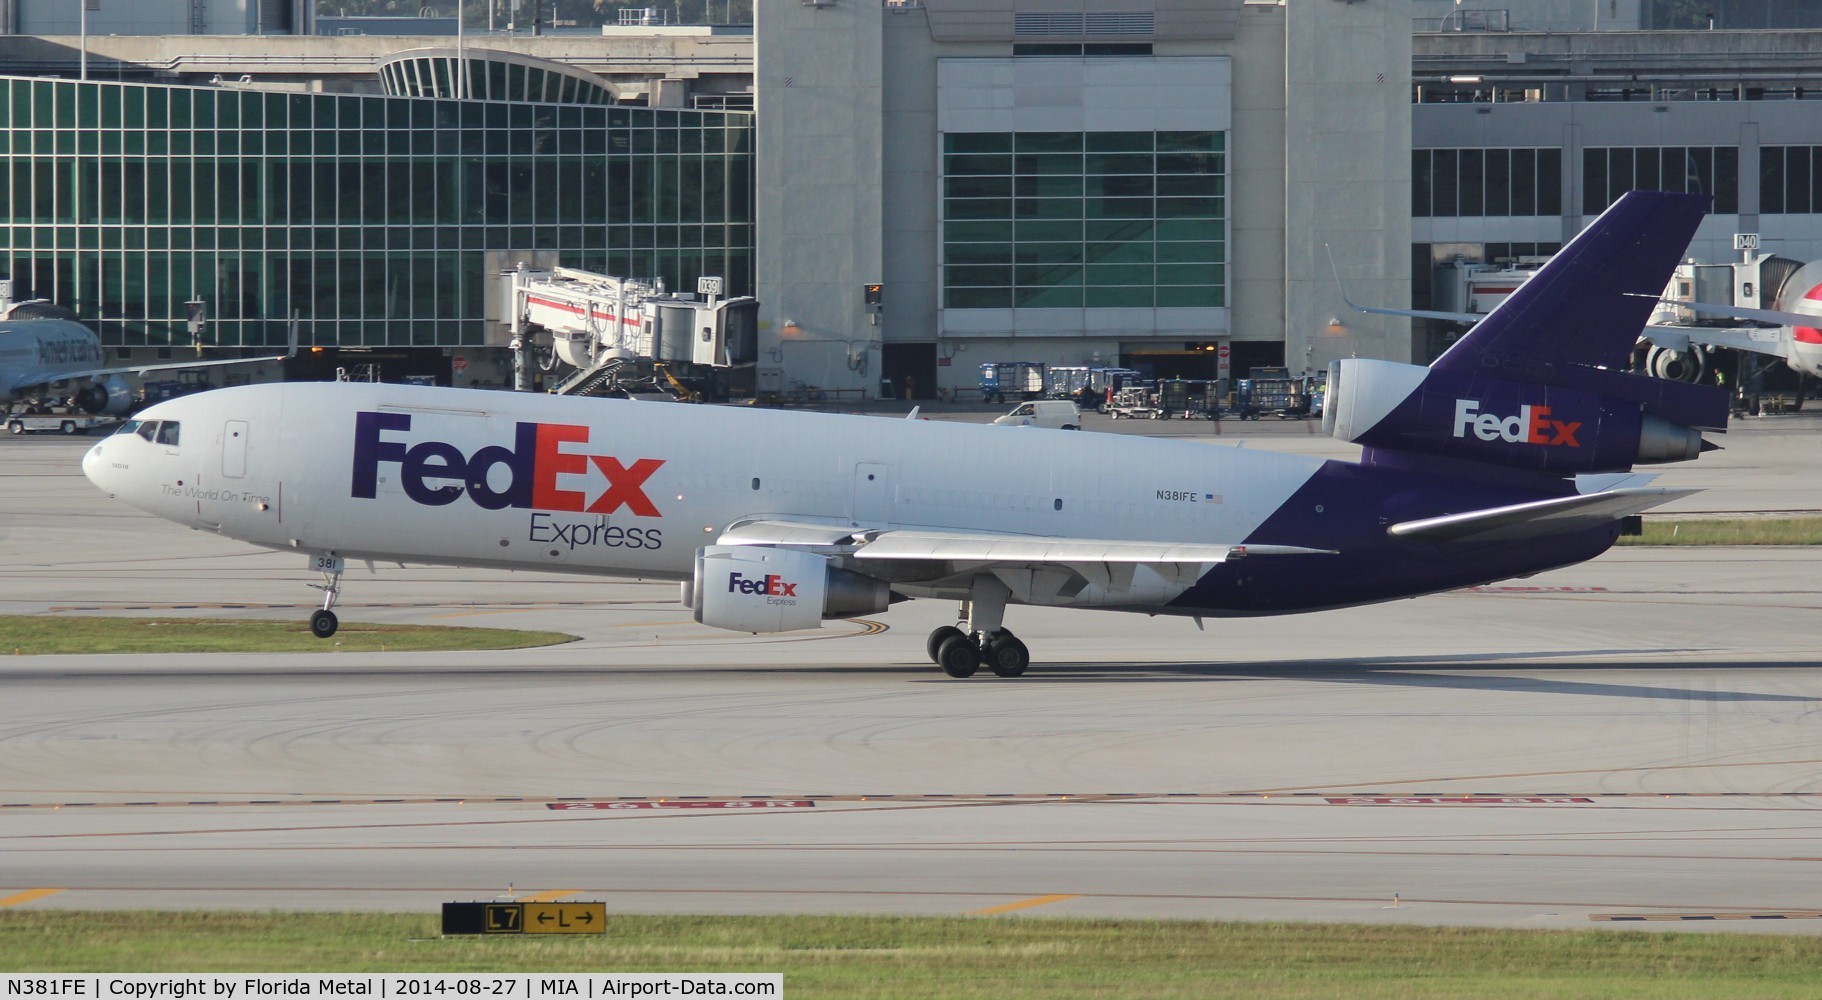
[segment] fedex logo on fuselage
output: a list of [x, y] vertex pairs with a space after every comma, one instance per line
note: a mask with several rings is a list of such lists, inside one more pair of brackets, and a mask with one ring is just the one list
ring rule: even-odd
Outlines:
[[[487, 445], [468, 455], [451, 443], [431, 440], [413, 444], [387, 436], [410, 432], [413, 416], [404, 413], [358, 412], [356, 416], [351, 496], [358, 498], [377, 499], [381, 465], [395, 465], [404, 494], [417, 503], [433, 506], [449, 505], [465, 493], [483, 509], [526, 508], [607, 515], [625, 507], [633, 516], [662, 517], [643, 487], [665, 460], [641, 458], [626, 466], [617, 457], [564, 450], [565, 445], [588, 446], [590, 434], [586, 425], [517, 422], [513, 446]], [[591, 476], [596, 473], [607, 485], [592, 499], [587, 491], [559, 487], [558, 476]], [[506, 484], [497, 488], [489, 480], [490, 473], [501, 466], [507, 470]]]
[[798, 584], [785, 582], [781, 576], [773, 573], [758, 579], [748, 578], [737, 572], [732, 572], [729, 577], [728, 593], [761, 594], [771, 597], [796, 597]]
[[1507, 442], [1581, 447], [1575, 436], [1583, 424], [1552, 420], [1549, 406], [1522, 405], [1518, 416], [1504, 417], [1479, 411], [1480, 401], [1457, 399], [1452, 436], [1465, 439], [1470, 431], [1479, 439], [1485, 441], [1503, 440]]

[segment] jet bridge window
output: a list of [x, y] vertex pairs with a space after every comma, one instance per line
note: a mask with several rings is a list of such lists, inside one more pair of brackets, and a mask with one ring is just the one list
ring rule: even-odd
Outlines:
[[174, 447], [178, 447], [180, 443], [180, 423], [176, 421], [163, 421], [159, 423], [156, 439], [158, 444]]

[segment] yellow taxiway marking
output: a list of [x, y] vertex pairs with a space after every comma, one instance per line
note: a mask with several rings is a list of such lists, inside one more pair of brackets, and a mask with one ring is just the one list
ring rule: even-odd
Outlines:
[[972, 915], [991, 915], [1016, 911], [1080, 898], [1079, 894], [1052, 894], [1027, 899], [971, 911]]
[[39, 888], [24, 891], [0, 898], [0, 908], [15, 906], [31, 902], [64, 891], [60, 888]]
[[579, 890], [548, 890], [541, 892], [517, 897], [516, 902], [549, 902], [559, 900], [576, 894]]

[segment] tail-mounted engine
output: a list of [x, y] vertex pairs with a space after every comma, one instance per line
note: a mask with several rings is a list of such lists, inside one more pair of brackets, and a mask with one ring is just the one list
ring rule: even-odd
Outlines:
[[818, 628], [822, 620], [885, 612], [891, 601], [888, 583], [831, 565], [826, 557], [805, 551], [757, 546], [711, 546], [698, 550], [693, 579], [686, 595], [698, 623], [733, 631], [763, 633]]
[[1725, 394], [1711, 388], [1642, 378], [1608, 370], [1560, 366], [1516, 380], [1493, 374], [1466, 375], [1385, 361], [1349, 358], [1331, 364], [1324, 413], [1324, 429], [1336, 437], [1374, 449], [1439, 456], [1559, 474], [1622, 471], [1635, 465], [1693, 459], [1707, 448], [1697, 427], [1725, 426]]
[[133, 403], [132, 392], [122, 376], [114, 375], [103, 381], [92, 381], [82, 385], [75, 394], [76, 406], [86, 413], [94, 415], [122, 415], [128, 413]]

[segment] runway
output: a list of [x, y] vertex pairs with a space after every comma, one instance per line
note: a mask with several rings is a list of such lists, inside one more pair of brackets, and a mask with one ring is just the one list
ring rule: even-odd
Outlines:
[[[1795, 549], [1618, 549], [1585, 566], [1477, 590], [1305, 617], [1193, 623], [1104, 613], [1014, 608], [1008, 621], [1034, 649], [1031, 675], [950, 681], [924, 659], [924, 635], [953, 609], [924, 601], [815, 633], [756, 639], [694, 626], [670, 585], [414, 567], [349, 572], [342, 619], [555, 628], [583, 637], [568, 646], [506, 653], [0, 657], [0, 907], [432, 910], [442, 900], [527, 896], [601, 899], [623, 912], [863, 912], [1362, 921], [1460, 925], [1822, 931], [1822, 677], [1822, 551]], [[139, 515], [92, 490], [75, 467], [85, 441], [37, 438], [0, 441], [0, 613], [303, 617], [313, 597], [302, 556], [266, 553]], [[1818, 422], [1807, 415], [1740, 425], [1720, 453], [1667, 473], [1665, 483], [1709, 487], [1680, 504], [1691, 511], [1814, 509]], [[1264, 425], [1210, 444], [1347, 451], [1294, 425]]]

